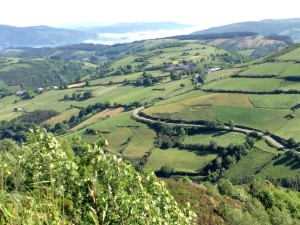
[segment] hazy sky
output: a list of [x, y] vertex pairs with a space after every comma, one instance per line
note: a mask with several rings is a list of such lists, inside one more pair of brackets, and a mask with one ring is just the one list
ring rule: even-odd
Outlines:
[[198, 25], [203, 28], [206, 28], [235, 22], [259, 20], [269, 18], [275, 19], [280, 18], [293, 18], [300, 17], [299, 6], [299, 1], [293, 0], [277, 1], [265, 0], [250, 0], [246, 1], [228, 0], [182, 0], [178, 1], [174, 0], [5, 0], [1, 2], [0, 20], [0, 24], [4, 24], [18, 26], [43, 25], [56, 26], [67, 24], [87, 23], [91, 22], [107, 24], [123, 22], [136, 22], [169, 21]]

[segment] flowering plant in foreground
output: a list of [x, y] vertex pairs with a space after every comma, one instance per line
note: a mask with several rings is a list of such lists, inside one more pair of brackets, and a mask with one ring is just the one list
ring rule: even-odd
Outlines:
[[[22, 221], [38, 223], [43, 220], [50, 224], [62, 223], [67, 224], [192, 224], [195, 217], [194, 213], [190, 211], [188, 206], [182, 210], [167, 190], [164, 183], [158, 180], [153, 173], [140, 174], [128, 163], [124, 162], [118, 157], [105, 151], [106, 141], [102, 138], [90, 145], [78, 140], [76, 144], [81, 148], [80, 156], [71, 155], [66, 152], [66, 146], [60, 144], [54, 136], [44, 130], [38, 129], [31, 132], [28, 138], [28, 144], [22, 148], [22, 153], [19, 160], [19, 165], [23, 176], [22, 183], [24, 191], [19, 191], [21, 201], [19, 205], [11, 215], [22, 217]], [[6, 215], [4, 222], [13, 221], [13, 216]]]

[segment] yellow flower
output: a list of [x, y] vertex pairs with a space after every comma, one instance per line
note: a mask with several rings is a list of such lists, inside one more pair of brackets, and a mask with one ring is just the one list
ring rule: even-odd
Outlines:
[[7, 170], [6, 173], [9, 175], [11, 175], [11, 171]]
[[6, 168], [7, 166], [6, 162], [4, 165], [3, 163], [3, 167]]

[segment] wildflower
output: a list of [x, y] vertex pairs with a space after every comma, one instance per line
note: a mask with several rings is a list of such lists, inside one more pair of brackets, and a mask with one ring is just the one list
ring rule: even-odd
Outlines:
[[11, 175], [11, 171], [7, 170], [6, 173], [9, 175]]
[[5, 162], [5, 164], [3, 164], [3, 167], [6, 168], [8, 166]]

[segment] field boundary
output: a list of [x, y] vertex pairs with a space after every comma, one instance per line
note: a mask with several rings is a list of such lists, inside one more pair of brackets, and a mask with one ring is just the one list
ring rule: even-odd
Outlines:
[[[155, 124], [166, 124], [176, 126], [184, 127], [188, 127], [193, 128], [191, 127], [202, 128], [207, 128], [207, 126], [206, 125], [198, 124], [193, 124], [182, 121], [180, 122], [170, 122], [164, 121], [166, 122], [159, 121], [159, 119], [156, 120], [144, 117], [141, 113], [141, 112], [144, 108], [145, 107], [140, 107], [136, 109], [133, 112], [132, 116], [138, 121], [146, 123]], [[261, 131], [256, 130], [249, 128], [233, 127], [232, 130], [229, 126], [225, 126], [223, 127], [217, 127], [213, 129], [220, 130], [224, 130], [238, 132], [246, 134], [251, 134], [249, 133], [255, 132], [259, 135], [261, 136], [272, 145], [276, 148], [283, 149], [287, 147], [280, 143], [275, 138], [274, 140], [273, 135], [269, 135]]]

